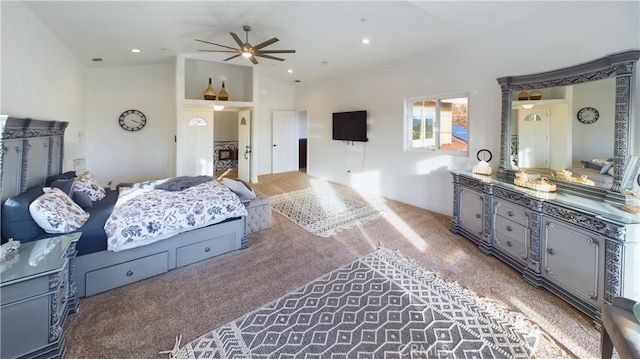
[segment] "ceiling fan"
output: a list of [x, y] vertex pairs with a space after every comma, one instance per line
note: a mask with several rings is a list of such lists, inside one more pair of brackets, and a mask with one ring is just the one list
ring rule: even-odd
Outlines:
[[230, 50], [197, 50], [204, 52], [220, 52], [237, 53], [234, 55], [222, 61], [226, 61], [242, 56], [251, 60], [254, 64], [258, 64], [256, 57], [261, 57], [279, 61], [283, 61], [285, 59], [269, 55], [270, 54], [295, 53], [295, 50], [261, 50], [266, 47], [280, 40], [275, 37], [271, 39], [254, 46], [251, 45], [248, 40], [248, 34], [251, 29], [251, 26], [244, 25], [243, 29], [246, 33], [246, 39], [244, 43], [241, 40], [235, 33], [230, 32], [230, 34], [239, 47], [238, 49], [228, 46], [210, 42], [208, 41], [196, 39], [195, 40], [200, 42], [222, 47]]

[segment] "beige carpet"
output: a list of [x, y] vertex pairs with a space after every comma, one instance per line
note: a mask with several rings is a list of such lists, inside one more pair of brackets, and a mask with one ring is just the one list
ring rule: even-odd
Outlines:
[[512, 310], [521, 312], [536, 322], [544, 333], [533, 356], [540, 358], [599, 358], [599, 334], [588, 317], [546, 290], [538, 290], [525, 283], [519, 273], [495, 258], [483, 255], [473, 243], [448, 231], [450, 217], [375, 196], [359, 194], [345, 187], [310, 177], [298, 172], [260, 177], [256, 189], [268, 195], [272, 195], [315, 186], [331, 189], [359, 200], [386, 207], [386, 215], [378, 219], [340, 232], [328, 239], [314, 236], [277, 213], [273, 214], [273, 228], [249, 235], [249, 248], [171, 271], [165, 274], [81, 300], [79, 313], [69, 318], [65, 327], [67, 346], [66, 358], [163, 358], [157, 352], [172, 349], [177, 335], [182, 335], [182, 342], [186, 343], [298, 288], [318, 277], [373, 251], [379, 243], [415, 259], [418, 265], [437, 272], [442, 276], [467, 287], [480, 296], [490, 298]]

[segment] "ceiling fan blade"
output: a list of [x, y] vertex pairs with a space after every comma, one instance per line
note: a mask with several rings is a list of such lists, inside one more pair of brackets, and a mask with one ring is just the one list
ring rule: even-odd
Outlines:
[[256, 53], [265, 54], [274, 53], [296, 53], [296, 50], [259, 50], [261, 51], [256, 51]]
[[271, 39], [263, 42], [257, 45], [253, 46], [254, 51], [255, 50], [258, 50], [262, 48], [272, 44], [278, 41], [279, 41], [279, 39], [274, 37], [274, 38]]
[[256, 60], [255, 56], [251, 56], [250, 59], [252, 62], [252, 63], [257, 65], [258, 63], [257, 58]]
[[197, 51], [202, 52], [209, 52], [226, 53], [239, 53], [239, 51], [235, 50], [234, 51], [226, 50], [206, 50], [200, 49]]
[[235, 33], [231, 32], [229, 33], [236, 42], [240, 48], [242, 48], [244, 44], [241, 40]]
[[257, 53], [253, 56], [257, 56], [269, 59], [281, 61], [284, 61], [285, 59], [272, 56], [263, 54], [261, 53]]
[[208, 41], [196, 39], [195, 40], [200, 42], [209, 44], [226, 48], [234, 50], [238, 50], [236, 49], [228, 46], [215, 43], [213, 43]]
[[241, 53], [239, 53], [235, 55], [223, 60], [223, 61], [227, 61], [235, 58], [241, 56]]

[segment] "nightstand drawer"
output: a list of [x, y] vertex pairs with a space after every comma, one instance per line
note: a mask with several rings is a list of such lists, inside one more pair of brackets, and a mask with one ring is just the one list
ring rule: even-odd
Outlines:
[[168, 270], [168, 252], [162, 252], [156, 254], [105, 268], [86, 273], [86, 296], [92, 295], [114, 288], [167, 272]]

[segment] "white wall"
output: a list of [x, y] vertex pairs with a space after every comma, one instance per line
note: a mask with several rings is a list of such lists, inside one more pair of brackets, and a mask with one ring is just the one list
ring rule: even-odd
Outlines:
[[[22, 2], [13, 2], [1, 1], [0, 5], [1, 13], [1, 90], [0, 113], [19, 118], [31, 118], [47, 120], [65, 121], [69, 122], [65, 138], [66, 147], [71, 147], [78, 142], [85, 132], [85, 90], [84, 83], [85, 69], [78, 60], [41, 22]], [[70, 169], [72, 165], [69, 160], [64, 162], [65, 169]]]
[[272, 143], [272, 112], [276, 110], [293, 110], [294, 106], [294, 86], [291, 84], [279, 82], [263, 76], [259, 78], [259, 97], [257, 113], [254, 116], [254, 125], [253, 129], [255, 133], [253, 137], [256, 141], [253, 145], [252, 153], [253, 159], [258, 161], [257, 171], [259, 175], [267, 174], [271, 173]]
[[[471, 168], [476, 161], [475, 154], [479, 149], [489, 148], [495, 156], [491, 163], [497, 170], [499, 154], [501, 97], [496, 78], [511, 75], [521, 75], [550, 70], [592, 60], [610, 53], [640, 47], [639, 2], [577, 2], [566, 11], [549, 14], [543, 19], [537, 18], [483, 38], [475, 38], [469, 43], [456, 44], [382, 65], [339, 76], [323, 83], [303, 83], [296, 92], [295, 107], [308, 109], [309, 129], [309, 174], [445, 214], [452, 214], [452, 188], [450, 170]], [[469, 157], [410, 152], [403, 151], [403, 98], [454, 93], [469, 92], [470, 149]], [[341, 142], [331, 140], [331, 112], [366, 109], [369, 116], [368, 142], [347, 146]]]
[[[87, 71], [86, 88], [87, 126], [86, 143], [82, 148], [87, 160], [87, 169], [95, 173], [97, 179], [102, 183], [113, 181], [113, 185], [123, 182], [164, 178], [174, 175], [175, 157], [176, 110], [174, 85], [175, 79], [175, 69], [173, 64], [93, 69]], [[118, 124], [119, 116], [128, 109], [138, 109], [146, 115], [147, 123], [143, 129], [133, 132], [124, 131]]]

